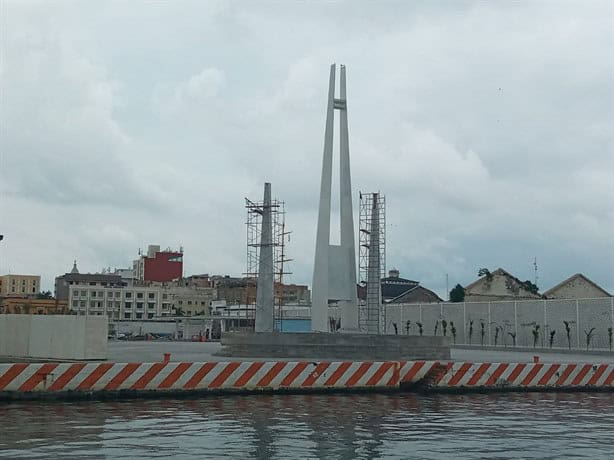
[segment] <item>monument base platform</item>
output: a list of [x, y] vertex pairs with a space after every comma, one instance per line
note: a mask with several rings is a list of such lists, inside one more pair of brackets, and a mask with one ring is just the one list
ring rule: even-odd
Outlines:
[[338, 333], [254, 333], [234, 332], [223, 334], [221, 339], [222, 349], [217, 355], [221, 356], [249, 358], [291, 358], [323, 360], [450, 360], [450, 338], [441, 336], [411, 336]]

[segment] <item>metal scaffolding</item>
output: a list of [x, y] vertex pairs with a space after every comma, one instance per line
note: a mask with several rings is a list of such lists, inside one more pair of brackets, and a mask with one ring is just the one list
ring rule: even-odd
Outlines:
[[[274, 291], [277, 308], [275, 315], [275, 328], [281, 331], [281, 322], [283, 294], [283, 276], [291, 273], [286, 270], [285, 264], [293, 259], [286, 258], [285, 244], [290, 232], [285, 231], [285, 202], [273, 198], [270, 203], [272, 226], [273, 270], [275, 287]], [[260, 201], [255, 202], [245, 197], [245, 207], [247, 211], [246, 225], [247, 229], [246, 260], [246, 269], [245, 276], [253, 280], [255, 286], [259, 271], [259, 265], [261, 242], [262, 219], [264, 202]], [[249, 298], [249, 303], [255, 305], [256, 299], [255, 295]]]
[[386, 275], [386, 251], [385, 196], [380, 193], [360, 193], [359, 209], [359, 267], [360, 287], [363, 299], [359, 300], [359, 325], [361, 331], [371, 334], [379, 334], [384, 333], [386, 324], [385, 311], [382, 307], [381, 300], [381, 279]]

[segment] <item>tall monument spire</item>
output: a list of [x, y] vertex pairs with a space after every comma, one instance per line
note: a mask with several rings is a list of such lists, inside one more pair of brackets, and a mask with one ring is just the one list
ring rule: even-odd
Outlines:
[[259, 268], [257, 284], [255, 324], [255, 332], [273, 332], [274, 328], [274, 284], [273, 273], [274, 269], [272, 231], [271, 200], [271, 183], [265, 183], [263, 204], [262, 209], [262, 221], [259, 260]]
[[[312, 301], [311, 318], [313, 331], [329, 332], [328, 309], [329, 301], [336, 302], [341, 310], [341, 326], [343, 331], [358, 331], [358, 314], [356, 284], [356, 263], [349, 152], [346, 89], [346, 73], [344, 64], [340, 66], [340, 98], [334, 98], [335, 88], [336, 65], [332, 64], [330, 71], [327, 110], [318, 219], [312, 291]], [[340, 111], [340, 245], [330, 245], [330, 226], [333, 150], [334, 110]]]

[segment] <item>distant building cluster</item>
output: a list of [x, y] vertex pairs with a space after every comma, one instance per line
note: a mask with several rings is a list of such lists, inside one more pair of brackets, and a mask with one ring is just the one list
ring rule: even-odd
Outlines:
[[[253, 315], [246, 312], [256, 303], [257, 280], [253, 277], [234, 277], [227, 275], [196, 274], [187, 276], [183, 275], [183, 250], [162, 249], [156, 245], [151, 245], [132, 262], [132, 268], [103, 269], [98, 273], [81, 273], [75, 260], [70, 271], [55, 278], [54, 293], [41, 291], [41, 280], [39, 275], [8, 274], [0, 277], [0, 313], [41, 314], [106, 315], [111, 321], [138, 321], [187, 317], [208, 317], [227, 314], [245, 315], [246, 326]], [[579, 299], [610, 297], [612, 295], [582, 274], [575, 274], [542, 293], [530, 281], [522, 281], [503, 269], [499, 268], [491, 272], [484, 268], [476, 281], [460, 287], [461, 296], [451, 301], [480, 302], [544, 299]], [[444, 302], [443, 299], [417, 281], [401, 277], [398, 269], [391, 269], [387, 277], [381, 278], [381, 298], [383, 304], [419, 304]], [[305, 315], [311, 304], [311, 294], [307, 285], [274, 283], [275, 306], [283, 306], [287, 314]], [[357, 285], [359, 302], [366, 300], [366, 286]]]
[[[134, 260], [131, 268], [105, 269], [98, 273], [81, 273], [75, 260], [71, 271], [55, 277], [54, 294], [40, 292], [40, 275], [7, 275], [0, 277], [0, 311], [4, 313], [98, 315], [105, 315], [112, 321], [149, 320], [182, 316], [211, 316], [216, 308], [228, 305], [249, 305], [256, 302], [256, 282], [255, 278], [202, 274], [183, 276], [183, 250], [162, 250], [156, 245], [150, 245], [145, 253], [139, 253], [138, 259]], [[306, 285], [275, 283], [276, 304], [281, 305], [310, 305], [310, 291]]]

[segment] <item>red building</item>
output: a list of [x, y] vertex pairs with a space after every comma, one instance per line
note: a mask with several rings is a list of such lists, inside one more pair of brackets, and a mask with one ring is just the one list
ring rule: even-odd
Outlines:
[[147, 255], [141, 255], [139, 259], [134, 262], [134, 267], [135, 277], [141, 281], [147, 281], [166, 282], [178, 279], [183, 276], [183, 250], [175, 251], [168, 249], [161, 251], [159, 245], [148, 245]]

